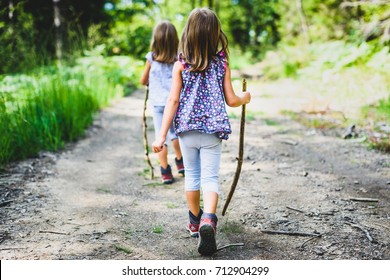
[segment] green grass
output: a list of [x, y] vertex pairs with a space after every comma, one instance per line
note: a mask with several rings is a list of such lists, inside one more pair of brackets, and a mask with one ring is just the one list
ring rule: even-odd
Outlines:
[[169, 202], [167, 203], [166, 204], [167, 208], [172, 209], [174, 209], [178, 208], [178, 205], [174, 203], [170, 202]]
[[122, 252], [127, 253], [125, 254], [129, 254], [133, 253], [133, 250], [132, 250], [121, 245], [116, 244], [115, 247], [116, 250]]
[[[1, 77], [0, 84], [0, 166], [12, 161], [37, 155], [41, 150], [55, 151], [64, 147], [65, 143], [75, 141], [84, 135], [85, 131], [91, 124], [98, 110], [108, 105], [111, 100], [123, 95], [123, 83], [131, 81], [130, 76], [124, 76], [117, 71], [124, 71], [120, 69], [131, 62], [125, 59], [126, 65], [122, 65], [118, 61], [108, 62], [101, 58], [82, 58], [76, 66], [59, 68], [55, 67], [42, 68], [28, 75], [23, 74]], [[131, 66], [126, 71], [131, 72]]]
[[377, 120], [378, 122], [381, 121], [389, 123], [390, 121], [390, 94], [387, 99], [383, 99], [379, 100], [376, 104], [367, 105], [362, 108], [362, 118], [366, 119], [369, 118]]
[[388, 153], [390, 153], [390, 133], [383, 132], [378, 125], [381, 123], [385, 125], [390, 126], [390, 96], [386, 99], [382, 99], [374, 104], [364, 106], [361, 111], [361, 117], [362, 121], [361, 121], [363, 125], [369, 125], [369, 120], [374, 120], [374, 124], [372, 127], [373, 131], [383, 135], [383, 138], [369, 137], [369, 147], [378, 150]]
[[390, 153], [390, 140], [389, 135], [387, 138], [383, 139], [381, 139], [371, 138], [369, 144], [368, 144], [370, 148], [381, 151], [386, 153]]
[[339, 123], [331, 119], [327, 119], [322, 117], [323, 116], [319, 116], [303, 113], [299, 113], [291, 111], [285, 111], [287, 110], [280, 112], [283, 114], [288, 116], [294, 120], [306, 126], [311, 128], [322, 129], [330, 129], [339, 127], [343, 127]]
[[148, 183], [141, 185], [145, 187], [150, 187], [152, 188], [160, 186], [160, 187], [165, 185], [160, 181], [155, 181], [153, 182]]
[[225, 233], [226, 234], [238, 234], [243, 232], [243, 228], [242, 225], [236, 222], [232, 222], [226, 221], [225, 223], [221, 225], [221, 232]]
[[163, 231], [163, 226], [161, 225], [157, 225], [152, 228], [152, 233], [161, 234]]
[[133, 237], [134, 231], [132, 229], [129, 229], [124, 231], [125, 233], [125, 238], [127, 239], [131, 239], [132, 235]]
[[264, 119], [265, 124], [268, 126], [278, 126], [279, 124], [280, 123], [276, 121], [271, 119]]
[[146, 177], [144, 178], [149, 177], [150, 177], [150, 170], [149, 168], [145, 168], [141, 171], [137, 172], [137, 175], [141, 177]]
[[[248, 121], [252, 121], [256, 119], [257, 117], [265, 115], [263, 114], [265, 113], [258, 111], [259, 112], [253, 111], [246, 110], [245, 115], [245, 120]], [[241, 112], [238, 116], [235, 112], [230, 112], [228, 115], [229, 119], [240, 119], [241, 117]]]
[[96, 189], [98, 190], [96, 191], [108, 194], [111, 194], [112, 192], [109, 188], [105, 187], [100, 187]]

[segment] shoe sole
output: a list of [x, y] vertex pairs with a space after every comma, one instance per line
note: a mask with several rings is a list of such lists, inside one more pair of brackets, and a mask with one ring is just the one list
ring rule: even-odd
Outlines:
[[185, 170], [181, 170], [177, 172], [180, 173], [178, 174], [184, 177], [185, 175]]
[[210, 225], [203, 225], [199, 230], [199, 236], [198, 251], [201, 255], [205, 255], [208, 256], [212, 255], [216, 252], [217, 248], [215, 237], [215, 233], [213, 227]]
[[165, 180], [161, 181], [164, 183], [162, 184], [172, 184], [174, 181], [174, 179], [170, 180]]

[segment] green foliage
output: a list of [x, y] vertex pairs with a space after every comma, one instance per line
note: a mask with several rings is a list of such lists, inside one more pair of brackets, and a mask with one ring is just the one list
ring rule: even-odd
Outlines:
[[[302, 8], [307, 23], [309, 35], [312, 42], [325, 42], [331, 40], [342, 40], [360, 44], [365, 41], [369, 41], [378, 38], [380, 38], [382, 44], [389, 44], [389, 37], [385, 38], [386, 30], [390, 24], [389, 19], [389, 4], [384, 1], [381, 3], [365, 3], [369, 1], [360, 1], [360, 6], [357, 1], [333, 0], [307, 0], [302, 2]], [[279, 1], [277, 10], [281, 16], [278, 26], [279, 32], [284, 35], [282, 37], [284, 43], [293, 44], [299, 44], [303, 42], [302, 19], [299, 15], [299, 11], [295, 1]]]
[[161, 225], [157, 225], [152, 228], [152, 233], [161, 234], [163, 231], [163, 226]]
[[115, 247], [116, 250], [127, 254], [132, 254], [133, 252], [133, 250], [122, 245], [116, 244]]
[[243, 53], [242, 51], [235, 47], [229, 47], [230, 50], [229, 65], [231, 69], [243, 69], [257, 62], [258, 61], [254, 60], [250, 52]]
[[264, 54], [266, 50], [272, 47], [275, 47], [280, 39], [280, 34], [277, 27], [277, 22], [280, 17], [276, 9], [277, 0], [268, 0], [264, 1], [256, 0], [235, 0], [231, 8], [228, 19], [230, 33], [235, 43], [244, 51], [250, 51], [254, 57]]
[[126, 57], [118, 57], [105, 59], [101, 57], [86, 57], [79, 60], [77, 65], [73, 67], [51, 68], [44, 68], [32, 75], [24, 75], [4, 76], [0, 83], [0, 164], [4, 164], [12, 160], [21, 159], [35, 155], [42, 150], [54, 151], [62, 148], [67, 141], [74, 141], [83, 136], [85, 130], [92, 122], [95, 112], [108, 104], [110, 100], [123, 95], [123, 82], [130, 82], [134, 79], [135, 67], [133, 61]]
[[76, 56], [81, 54], [86, 45], [86, 40], [90, 26], [99, 25], [98, 33], [103, 34], [107, 31], [112, 18], [102, 9], [107, 0], [86, 0], [82, 1], [70, 0], [62, 0], [55, 2], [59, 12], [59, 25], [54, 24], [55, 13], [54, 2], [45, 0], [36, 0], [32, 1], [4, 1], [0, 2], [0, 41], [2, 42], [0, 48], [0, 74], [29, 71], [36, 67], [45, 65], [49, 65], [58, 58], [56, 54], [56, 44], [61, 45], [62, 59], [72, 59]]
[[[13, 21], [1, 21], [0, 24], [0, 74], [9, 73], [23, 70], [29, 70], [33, 68], [37, 65], [42, 64], [46, 61], [47, 57], [42, 53], [44, 53], [41, 47], [32, 43], [38, 31], [34, 29], [34, 20], [32, 15], [24, 11], [24, 8], [21, 2], [20, 2], [15, 5], [13, 12], [16, 15]], [[7, 9], [0, 9], [0, 18], [6, 18], [9, 12]]]
[[274, 79], [290, 77], [321, 77], [325, 71], [329, 71], [334, 74], [346, 69], [356, 66], [361, 67], [365, 67], [385, 73], [389, 71], [388, 66], [390, 62], [390, 58], [389, 47], [379, 47], [375, 45], [364, 42], [358, 45], [341, 41], [330, 41], [323, 43], [315, 43], [308, 45], [293, 46], [285, 45], [281, 45], [277, 51], [268, 51], [263, 62], [265, 76], [270, 79]]
[[382, 99], [377, 102], [377, 104], [369, 105], [363, 107], [362, 110], [362, 118], [366, 119], [369, 118], [375, 118], [378, 122], [382, 121], [385, 122], [390, 123], [390, 96], [386, 99]]
[[118, 4], [113, 11], [110, 11], [111, 16], [116, 19], [114, 23], [111, 27], [108, 35], [106, 41], [108, 48], [108, 54], [128, 54], [140, 59], [143, 59], [149, 48], [149, 44], [155, 22], [150, 17], [146, 8], [151, 4], [146, 1], [132, 1], [134, 2], [123, 4]]
[[379, 100], [376, 104], [369, 105], [362, 108], [362, 117], [367, 123], [367, 120], [375, 120], [376, 125], [372, 129], [377, 132], [380, 137], [371, 136], [368, 141], [370, 141], [369, 146], [375, 149], [385, 152], [390, 153], [390, 132], [384, 132], [380, 125], [384, 125], [385, 127], [389, 127], [390, 123], [390, 94], [387, 98]]
[[167, 208], [171, 209], [175, 209], [178, 208], [178, 205], [174, 203], [170, 202], [167, 202], [166, 204]]
[[[373, 41], [373, 45], [384, 46], [389, 44], [390, 37], [386, 31], [390, 28], [389, 4], [385, 2], [371, 3], [364, 1], [356, 2], [340, 0], [312, 0], [302, 1], [302, 14], [298, 8], [299, 1], [255, 0], [211, 1], [190, 1], [168, 0], [159, 1], [143, 0], [132, 1], [110, 0], [87, 0], [83, 1], [65, 0], [56, 1], [60, 15], [60, 25], [56, 27], [53, 23], [55, 12], [53, 1], [38, 0], [34, 1], [11, 1], [14, 5], [11, 9], [8, 1], [1, 1], [0, 6], [0, 73], [13, 73], [31, 69], [35, 66], [48, 65], [56, 59], [56, 44], [61, 43], [63, 59], [72, 61], [87, 48], [92, 49], [101, 44], [106, 44], [105, 55], [130, 55], [142, 60], [149, 47], [153, 25], [166, 18], [175, 24], [180, 34], [189, 13], [196, 6], [211, 6], [217, 13], [221, 21], [223, 30], [227, 33], [232, 47], [237, 47], [256, 58], [263, 57], [267, 50], [274, 49], [280, 41], [285, 45], [301, 45], [305, 34], [303, 26], [305, 21], [311, 42], [325, 42], [331, 40], [344, 41], [361, 46], [363, 42]], [[285, 64], [283, 72], [289, 75], [295, 73], [296, 63], [300, 64], [300, 60]]]
[[306, 126], [307, 127], [318, 129], [326, 129], [341, 128], [344, 120], [339, 120], [332, 118], [327, 118], [327, 116], [317, 115], [308, 114], [304, 113], [288, 112], [283, 112], [286, 114], [296, 121]]

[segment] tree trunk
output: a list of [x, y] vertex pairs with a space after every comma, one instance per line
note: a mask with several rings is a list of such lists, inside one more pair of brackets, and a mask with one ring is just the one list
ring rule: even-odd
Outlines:
[[305, 14], [303, 9], [302, 0], [296, 0], [296, 4], [297, 6], [298, 12], [300, 19], [302, 32], [307, 44], [310, 44], [310, 37], [309, 30]]
[[13, 17], [14, 7], [13, 1], [11, 0], [9, 2], [9, 11], [8, 16], [10, 21], [12, 21]]
[[61, 23], [60, 10], [58, 5], [60, 1], [61, 0], [52, 0], [53, 2], [54, 16], [55, 36], [55, 42], [56, 56], [59, 64], [61, 64], [62, 56], [62, 44], [61, 27]]

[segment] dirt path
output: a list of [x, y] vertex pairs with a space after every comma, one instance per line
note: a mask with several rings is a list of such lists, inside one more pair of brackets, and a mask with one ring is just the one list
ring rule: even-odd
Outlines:
[[[388, 155], [368, 150], [360, 144], [325, 135], [321, 132], [303, 127], [285, 117], [276, 114], [278, 110], [294, 105], [282, 96], [275, 96], [272, 100], [254, 92], [253, 102], [247, 107], [250, 112], [262, 111], [266, 113], [252, 115], [246, 126], [245, 160], [240, 180], [227, 214], [223, 217], [220, 213], [234, 174], [238, 143], [239, 119], [232, 119], [234, 134], [223, 146], [223, 159], [221, 169], [221, 198], [219, 206], [218, 245], [244, 242], [244, 246], [224, 249], [213, 255], [215, 259], [390, 259], [390, 161]], [[203, 259], [196, 251], [197, 239], [189, 238], [183, 227], [188, 220], [183, 188], [184, 178], [176, 177], [176, 184], [168, 186], [161, 185], [158, 178], [154, 181], [148, 180], [143, 152], [141, 119], [143, 98], [143, 91], [138, 91], [103, 111], [84, 139], [59, 154], [44, 153], [38, 158], [25, 161], [11, 166], [0, 175], [1, 220], [0, 231], [0, 259]], [[321, 234], [321, 237], [264, 234], [262, 230]], [[379, 203], [352, 201], [351, 197], [377, 198]], [[152, 155], [153, 162], [156, 168], [157, 156]], [[149, 139], [153, 138], [151, 130]]]

